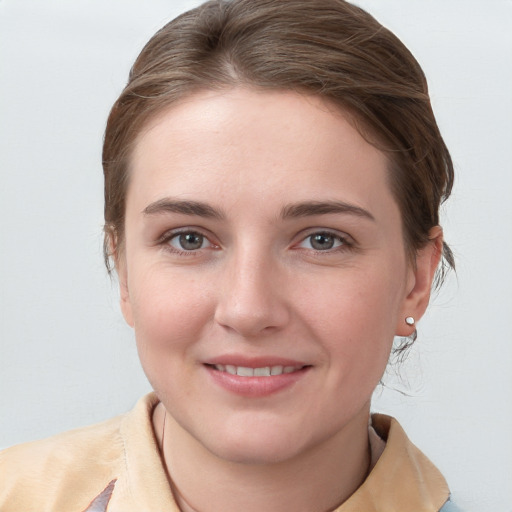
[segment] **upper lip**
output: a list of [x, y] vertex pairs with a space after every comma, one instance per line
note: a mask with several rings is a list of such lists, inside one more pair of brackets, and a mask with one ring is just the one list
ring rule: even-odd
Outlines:
[[286, 358], [274, 356], [268, 356], [250, 357], [242, 355], [232, 354], [228, 354], [224, 355], [218, 356], [206, 360], [203, 364], [212, 365], [230, 365], [238, 367], [259, 368], [277, 366], [289, 366], [300, 367], [309, 366], [308, 364], [302, 361]]

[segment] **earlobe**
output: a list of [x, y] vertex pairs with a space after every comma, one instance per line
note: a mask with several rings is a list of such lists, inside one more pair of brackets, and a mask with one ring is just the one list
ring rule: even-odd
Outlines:
[[396, 329], [396, 336], [402, 336], [406, 337], [412, 335], [416, 329], [415, 324], [423, 315], [429, 303], [431, 289], [435, 274], [442, 255], [443, 239], [443, 234], [441, 226], [436, 226], [430, 230], [429, 237], [429, 241], [426, 246], [418, 251], [415, 262], [415, 268], [411, 269], [411, 282], [402, 306], [401, 313], [399, 316]]

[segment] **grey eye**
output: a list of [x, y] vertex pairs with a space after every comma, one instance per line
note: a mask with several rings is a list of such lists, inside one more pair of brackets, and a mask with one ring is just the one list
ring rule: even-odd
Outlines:
[[175, 235], [170, 241], [170, 245], [179, 250], [190, 251], [194, 251], [208, 246], [208, 241], [204, 236], [199, 233], [193, 232], [186, 232]]
[[314, 233], [304, 239], [300, 246], [304, 248], [313, 249], [319, 251], [325, 251], [333, 249], [340, 246], [344, 244], [344, 241], [340, 237], [330, 233]]

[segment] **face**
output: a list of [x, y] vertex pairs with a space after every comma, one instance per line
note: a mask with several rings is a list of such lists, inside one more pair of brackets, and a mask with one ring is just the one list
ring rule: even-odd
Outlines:
[[400, 212], [388, 186], [387, 157], [365, 141], [340, 112], [319, 99], [290, 92], [260, 92], [244, 89], [200, 93], [166, 111], [141, 133], [132, 156], [127, 201], [124, 250], [118, 261], [123, 312], [128, 323], [134, 327], [141, 362], [150, 382], [169, 413], [186, 435], [218, 457], [236, 461], [283, 461], [332, 440], [355, 421], [367, 417], [370, 397], [386, 366], [394, 334], [407, 335], [413, 330], [404, 323], [405, 316], [422, 316], [419, 288], [422, 279], [422, 260], [413, 268], [405, 254]]

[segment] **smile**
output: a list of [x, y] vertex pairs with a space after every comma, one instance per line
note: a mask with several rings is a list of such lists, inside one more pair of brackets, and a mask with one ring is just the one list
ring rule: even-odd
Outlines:
[[293, 361], [267, 359], [266, 361], [246, 360], [242, 357], [229, 356], [222, 359], [205, 364], [211, 379], [221, 388], [232, 394], [247, 398], [260, 398], [269, 396], [293, 387], [300, 381], [306, 378], [313, 366]]
[[284, 366], [280, 365], [260, 367], [255, 368], [240, 366], [216, 364], [212, 367], [221, 372], [225, 372], [229, 374], [244, 377], [264, 377], [279, 376], [279, 375], [292, 373], [301, 370], [304, 366]]

